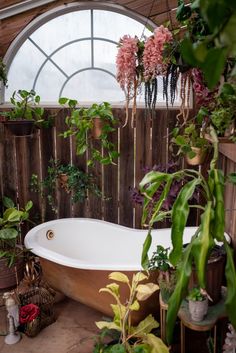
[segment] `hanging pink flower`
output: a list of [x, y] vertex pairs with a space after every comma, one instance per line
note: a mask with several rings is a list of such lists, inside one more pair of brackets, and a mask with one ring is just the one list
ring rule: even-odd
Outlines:
[[193, 83], [193, 89], [195, 93], [196, 101], [197, 106], [201, 106], [208, 107], [213, 103], [216, 95], [217, 95], [218, 89], [218, 85], [215, 89], [211, 91], [208, 89], [204, 81], [203, 75], [200, 69], [195, 68], [191, 71]]
[[173, 39], [172, 33], [162, 25], [154, 30], [154, 35], [148, 38], [145, 44], [143, 56], [144, 73], [144, 77], [145, 81], [153, 80], [158, 75], [164, 74], [167, 68], [168, 63], [164, 61], [163, 54], [164, 48], [166, 43], [170, 43]]
[[116, 59], [117, 73], [117, 80], [128, 98], [131, 98], [132, 92], [134, 87], [134, 83], [136, 79], [136, 65], [137, 61], [138, 43], [138, 37], [133, 38], [129, 35], [125, 35], [120, 41], [120, 46], [117, 55]]

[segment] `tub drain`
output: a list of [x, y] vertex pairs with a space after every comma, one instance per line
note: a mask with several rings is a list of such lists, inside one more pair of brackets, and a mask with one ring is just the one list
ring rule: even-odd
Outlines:
[[53, 239], [54, 235], [54, 232], [52, 230], [48, 230], [46, 233], [46, 236], [48, 240], [49, 240]]

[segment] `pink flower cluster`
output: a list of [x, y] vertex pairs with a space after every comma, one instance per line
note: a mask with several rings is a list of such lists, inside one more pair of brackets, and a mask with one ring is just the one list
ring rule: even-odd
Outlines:
[[172, 33], [162, 25], [154, 30], [154, 35], [148, 38], [145, 44], [143, 56], [144, 73], [144, 77], [145, 81], [148, 81], [155, 78], [158, 75], [166, 73], [165, 72], [168, 64], [163, 62], [163, 52], [165, 44], [171, 42], [173, 39]]
[[218, 87], [213, 91], [209, 90], [204, 82], [203, 74], [202, 74], [201, 70], [194, 68], [192, 71], [193, 89], [195, 93], [196, 101], [197, 106], [202, 106], [207, 107], [214, 101], [215, 95], [216, 95], [218, 91]]
[[134, 85], [134, 82], [136, 78], [136, 66], [138, 47], [138, 38], [133, 38], [126, 34], [120, 41], [120, 46], [117, 55], [116, 59], [117, 75], [117, 80], [122, 88], [126, 93], [129, 97], [131, 92]]

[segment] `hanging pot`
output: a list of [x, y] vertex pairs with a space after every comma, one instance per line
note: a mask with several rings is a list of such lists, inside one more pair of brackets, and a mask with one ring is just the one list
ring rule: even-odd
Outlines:
[[7, 259], [1, 257], [0, 262], [0, 290], [4, 289], [8, 289], [16, 287], [22, 279], [24, 275], [24, 261], [25, 260], [21, 259], [16, 260], [15, 264], [13, 265], [9, 268], [7, 263], [8, 263]]
[[4, 122], [4, 126], [6, 127], [9, 132], [16, 136], [25, 136], [30, 135], [33, 133], [34, 125], [34, 120], [8, 120]]
[[65, 173], [60, 173], [58, 177], [60, 186], [61, 188], [65, 189], [66, 192], [68, 192], [68, 178], [69, 178], [67, 174]]
[[104, 125], [104, 121], [99, 117], [95, 117], [94, 119], [93, 117], [93, 126], [91, 132], [94, 139], [99, 139], [102, 133], [102, 129]]
[[203, 163], [205, 159], [206, 155], [206, 149], [204, 149], [196, 147], [191, 147], [192, 151], [196, 154], [193, 158], [191, 158], [187, 155], [184, 157], [186, 158], [186, 162], [190, 165], [199, 165]]

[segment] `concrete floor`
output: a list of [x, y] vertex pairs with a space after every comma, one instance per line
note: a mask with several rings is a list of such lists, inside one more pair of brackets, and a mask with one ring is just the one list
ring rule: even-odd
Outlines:
[[[4, 340], [4, 336], [0, 336], [0, 353], [79, 353], [92, 353], [94, 342], [94, 338], [98, 330], [94, 322], [102, 319], [102, 314], [79, 303], [67, 298], [55, 305], [56, 316], [57, 318], [56, 322], [47, 327], [43, 330], [34, 338], [30, 338], [24, 335], [19, 343], [12, 345], [5, 344]], [[0, 310], [0, 333], [2, 333], [6, 330], [5, 313], [3, 306]]]

